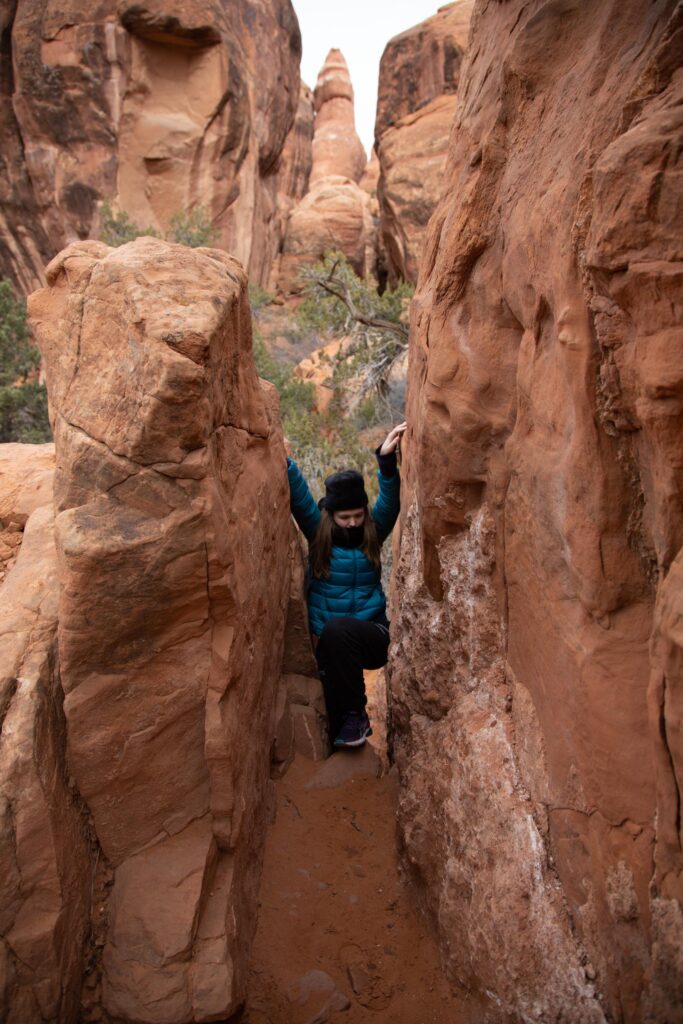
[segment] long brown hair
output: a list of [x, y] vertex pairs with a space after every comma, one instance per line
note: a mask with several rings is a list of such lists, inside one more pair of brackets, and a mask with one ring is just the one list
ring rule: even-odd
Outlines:
[[[311, 567], [314, 576], [318, 578], [329, 578], [329, 573], [333, 530], [335, 525], [333, 515], [329, 510], [323, 509], [318, 527], [310, 548]], [[360, 548], [376, 569], [381, 573], [381, 547], [376, 527], [369, 510], [365, 509], [364, 530], [363, 538]]]

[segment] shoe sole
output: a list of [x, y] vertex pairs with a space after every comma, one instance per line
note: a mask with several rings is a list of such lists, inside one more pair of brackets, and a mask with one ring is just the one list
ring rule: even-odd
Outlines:
[[353, 748], [361, 746], [365, 743], [368, 736], [372, 734], [372, 729], [370, 728], [365, 734], [365, 735], [357, 740], [344, 742], [344, 741], [335, 740], [333, 746], [336, 748]]

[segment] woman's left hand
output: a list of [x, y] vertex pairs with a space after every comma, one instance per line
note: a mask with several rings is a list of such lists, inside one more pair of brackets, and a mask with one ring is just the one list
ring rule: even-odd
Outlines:
[[407, 427], [407, 422], [405, 421], [391, 429], [380, 449], [380, 455], [386, 455], [396, 450], [400, 443], [401, 438]]

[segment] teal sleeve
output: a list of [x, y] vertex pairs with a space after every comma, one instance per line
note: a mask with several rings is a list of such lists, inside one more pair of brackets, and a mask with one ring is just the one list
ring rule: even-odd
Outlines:
[[372, 516], [376, 524], [381, 543], [389, 536], [396, 522], [400, 508], [400, 477], [397, 471], [392, 476], [386, 476], [378, 471], [379, 487], [379, 494], [372, 510]]
[[311, 541], [315, 535], [321, 516], [320, 511], [311, 493], [307, 483], [297, 465], [292, 459], [288, 458], [287, 467], [290, 492], [290, 505], [292, 514], [307, 540]]

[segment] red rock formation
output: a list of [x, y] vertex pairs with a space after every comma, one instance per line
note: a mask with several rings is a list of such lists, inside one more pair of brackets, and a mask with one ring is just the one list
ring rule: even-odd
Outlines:
[[0, 87], [0, 130], [3, 173], [0, 177], [0, 274], [12, 277], [26, 292], [41, 282], [43, 263], [68, 242], [97, 233], [99, 201], [111, 200], [141, 225], [167, 230], [172, 215], [201, 203], [220, 230], [220, 243], [240, 257], [256, 280], [264, 284], [281, 241], [281, 225], [276, 213], [279, 159], [295, 114], [299, 88], [300, 34], [290, 0], [194, 3], [120, 0], [114, 5], [97, 0], [15, 0], [0, 13], [3, 51]]
[[681, 356], [680, 178], [674, 156], [681, 126], [680, 6], [670, 0], [578, 4], [512, 2], [477, 7], [449, 157], [446, 194], [431, 222], [412, 319], [407, 474], [391, 670], [395, 751], [402, 782], [400, 821], [406, 860], [432, 912], [452, 974], [496, 999], [488, 1020], [681, 1021], [681, 887], [680, 789], [681, 603], [683, 366]]
[[376, 197], [380, 171], [380, 168], [376, 150], [373, 147], [373, 150], [359, 182], [360, 186], [373, 197]]
[[[288, 220], [292, 211], [308, 192], [312, 163], [312, 145], [314, 126], [313, 93], [302, 81], [300, 88], [300, 96], [294, 123], [286, 139], [281, 158], [278, 176], [278, 189], [276, 205], [277, 229], [274, 234], [281, 246], [284, 239]], [[279, 271], [279, 256], [273, 259], [270, 270], [269, 290], [273, 292], [277, 291], [277, 282]]]
[[305, 597], [305, 548], [301, 534], [292, 522], [289, 551], [290, 582], [281, 677], [279, 681], [273, 712], [271, 759], [271, 775], [277, 779], [287, 772], [296, 752], [311, 760], [320, 760], [327, 756], [330, 749], [323, 689], [319, 679], [308, 626], [308, 609]]
[[317, 80], [314, 98], [316, 114], [313, 141], [313, 161], [310, 179], [310, 189], [302, 200], [291, 212], [286, 229], [278, 281], [280, 288], [285, 291], [297, 290], [297, 273], [301, 266], [315, 262], [327, 252], [339, 250], [345, 254], [358, 274], [365, 277], [373, 269], [375, 261], [375, 237], [370, 196], [367, 191], [358, 185], [366, 166], [365, 153], [355, 130], [352, 86], [345, 60], [339, 50], [332, 49]]
[[375, 133], [381, 171], [378, 188], [381, 239], [386, 252], [389, 281], [393, 286], [398, 280], [416, 281], [428, 222], [442, 194], [448, 142], [456, 106], [460, 69], [467, 43], [473, 0], [458, 0], [439, 9], [437, 14], [391, 40], [387, 45], [381, 60]]
[[311, 187], [319, 180], [335, 175], [346, 177], [355, 182], [360, 180], [366, 164], [366, 155], [355, 129], [354, 98], [348, 67], [340, 50], [331, 49], [318, 76], [314, 94], [314, 104], [316, 116], [313, 143], [313, 165], [311, 173]]
[[73, 1021], [77, 1015], [86, 941], [89, 931], [92, 864], [83, 809], [69, 782], [65, 764], [65, 732], [61, 705], [56, 646], [58, 584], [51, 498], [53, 446], [3, 445], [0, 449], [0, 517], [3, 527], [14, 526], [23, 543], [0, 592], [0, 1017], [6, 1022]]
[[54, 469], [54, 444], [37, 445], [13, 443], [0, 445], [0, 584], [4, 578], [6, 572], [13, 564], [22, 541], [24, 528], [31, 513], [43, 505], [51, 504]]
[[23, 529], [31, 513], [43, 505], [51, 504], [55, 454], [54, 445], [50, 443], [38, 445], [32, 444], [7, 443], [0, 445], [0, 521], [4, 526], [14, 524]]
[[289, 588], [289, 520], [284, 458], [273, 388], [257, 381], [250, 353], [251, 333], [245, 276], [236, 260], [214, 249], [190, 250], [146, 238], [112, 251], [97, 242], [76, 243], [47, 267], [48, 287], [31, 297], [30, 310], [45, 362], [57, 452], [55, 499], [60, 592], [58, 642], [68, 740], [68, 769], [90, 812], [99, 860], [113, 871], [113, 885], [98, 919], [102, 932], [102, 1006], [119, 1023], [153, 1019], [168, 1024], [230, 1017], [243, 998], [245, 963], [253, 930], [262, 843], [269, 811], [268, 760], [275, 688], [280, 671]]

